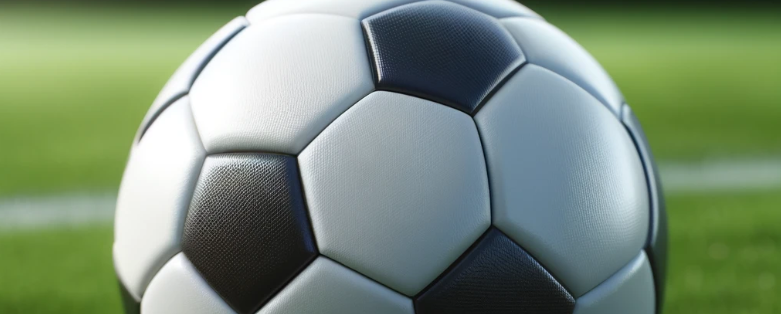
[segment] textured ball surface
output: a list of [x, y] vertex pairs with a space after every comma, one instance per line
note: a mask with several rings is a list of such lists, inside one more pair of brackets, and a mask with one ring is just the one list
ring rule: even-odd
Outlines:
[[268, 0], [227, 24], [194, 52], [167, 83], [145, 117], [135, 139], [120, 190], [115, 223], [114, 261], [127, 313], [578, 313], [657, 313], [662, 302], [666, 261], [666, 216], [658, 178], [648, 144], [638, 122], [610, 77], [582, 47], [529, 9], [510, 0]]

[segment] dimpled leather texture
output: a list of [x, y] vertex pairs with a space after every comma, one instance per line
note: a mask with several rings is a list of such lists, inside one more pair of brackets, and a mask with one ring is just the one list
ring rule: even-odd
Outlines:
[[180, 67], [176, 71], [168, 81], [155, 99], [152, 105], [146, 114], [137, 133], [135, 141], [137, 143], [141, 139], [148, 128], [165, 108], [182, 96], [187, 94], [194, 81], [200, 73], [203, 68], [220, 49], [237, 34], [248, 25], [247, 19], [243, 17], [237, 17], [217, 31], [192, 53]]
[[648, 233], [649, 209], [647, 186], [641, 160], [632, 140], [617, 117], [586, 91], [556, 73], [529, 63], [521, 69], [475, 116], [486, 156], [491, 190], [493, 224], [536, 258], [576, 297], [586, 293], [633, 259], [645, 244]]
[[490, 205], [488, 179], [478, 134], [471, 117], [454, 109], [419, 98], [379, 90], [369, 95], [338, 118], [298, 156], [310, 216], [321, 253], [389, 287], [407, 295], [415, 295], [452, 263], [490, 226]]
[[206, 280], [233, 308], [242, 313], [248, 313], [256, 309], [314, 258], [316, 249], [311, 233], [301, 193], [298, 171], [294, 157], [274, 154], [224, 154], [207, 157], [195, 192], [185, 224], [183, 240], [183, 251]]
[[283, 314], [294, 313], [298, 314], [319, 313], [362, 314], [414, 314], [412, 301], [407, 297], [389, 289], [325, 257], [320, 256], [314, 261], [285, 288], [264, 306], [257, 314]]
[[188, 97], [183, 97], [172, 104], [160, 115], [141, 141], [134, 148], [129, 158], [118, 196], [115, 218], [113, 252], [115, 269], [120, 280], [135, 300], [140, 300], [147, 286], [157, 271], [173, 256], [180, 251], [182, 228], [197, 180], [205, 158], [205, 152], [201, 144], [193, 121]]
[[622, 119], [633, 138], [642, 158], [649, 187], [649, 191], [651, 199], [651, 215], [650, 232], [646, 249], [647, 256], [653, 271], [655, 281], [657, 304], [657, 308], [660, 308], [663, 303], [666, 278], [668, 241], [667, 236], [667, 216], [666, 209], [660, 177], [653, 157], [650, 148], [648, 141], [639, 121], [629, 106], [624, 104], [622, 108]]
[[378, 89], [410, 94], [442, 103], [467, 113], [472, 113], [486, 96], [511, 72], [523, 62], [523, 55], [511, 36], [497, 20], [487, 15], [463, 6], [443, 1], [427, 1], [401, 6], [370, 17], [362, 22], [373, 57], [375, 78]]
[[655, 310], [654, 278], [645, 253], [641, 251], [635, 259], [598, 286], [576, 300], [575, 314], [630, 313], [635, 314], [653, 314]]
[[418, 314], [438, 313], [485, 313], [564, 314], [571, 313], [575, 302], [572, 296], [535, 260], [524, 250], [496, 228], [491, 228], [475, 246], [469, 251], [447, 272], [416, 300], [416, 309]]
[[170, 260], [156, 275], [150, 284], [141, 304], [141, 313], [146, 314], [185, 314], [198, 313], [221, 314], [231, 314], [235, 313], [226, 303], [204, 280], [198, 273], [190, 262], [183, 254], [179, 253]]

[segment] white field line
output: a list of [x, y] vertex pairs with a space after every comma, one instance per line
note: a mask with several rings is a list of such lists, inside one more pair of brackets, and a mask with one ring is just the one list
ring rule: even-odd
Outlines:
[[[667, 195], [700, 193], [718, 193], [734, 191], [749, 191], [781, 189], [781, 159], [770, 159], [768, 160], [717, 161], [698, 163], [661, 163], [660, 170], [664, 190]], [[82, 194], [36, 197], [20, 197], [0, 200], [0, 231], [7, 230], [39, 228], [54, 226], [68, 226], [92, 224], [109, 225], [113, 220], [116, 198], [116, 194], [109, 193], [101, 194]]]
[[677, 163], [673, 162], [661, 163], [659, 168], [664, 192], [670, 194], [715, 193], [741, 191], [751, 191], [772, 190], [781, 188], [781, 159], [756, 159], [752, 160], [717, 160], [698, 163]]
[[102, 194], [93, 194], [81, 193], [77, 194], [37, 197], [19, 197], [7, 199], [0, 199], [0, 231], [7, 230], [37, 228], [43, 228], [51, 226], [66, 226], [96, 224], [106, 225], [112, 223], [114, 216], [114, 210], [116, 202], [116, 195], [108, 193]]

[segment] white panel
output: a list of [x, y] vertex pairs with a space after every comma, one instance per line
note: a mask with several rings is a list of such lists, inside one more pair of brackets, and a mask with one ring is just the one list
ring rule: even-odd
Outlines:
[[653, 277], [650, 265], [645, 253], [641, 252], [634, 260], [604, 282], [578, 299], [577, 299], [574, 314], [623, 314], [627, 313], [640, 314], [655, 314], [655, 294]]
[[591, 55], [576, 42], [556, 27], [538, 19], [516, 18], [502, 19], [503, 23], [521, 47], [529, 63], [535, 64], [544, 67], [565, 77], [582, 87], [607, 106], [617, 115], [623, 100], [623, 96], [607, 73]]
[[153, 279], [150, 284], [147, 292], [144, 296], [141, 303], [141, 313], [146, 314], [222, 314], [235, 313], [211, 288], [200, 276], [197, 271], [183, 253], [179, 253], [168, 262]]
[[528, 8], [513, 0], [446, 0], [448, 1], [463, 5], [482, 12], [497, 18], [518, 17], [530, 17], [541, 18], [538, 14]]
[[294, 14], [326, 14], [343, 16], [357, 19], [361, 19], [388, 9], [398, 6], [419, 1], [420, 0], [298, 0], [294, 1], [284, 0], [268, 0], [254, 7], [247, 13], [247, 17], [251, 23], [258, 24], [275, 17]]
[[[649, 243], [655, 252], [663, 253], [659, 258], [666, 261], [667, 235], [667, 222], [664, 198], [656, 165], [649, 144], [648, 140], [638, 119], [628, 105], [624, 104], [622, 112], [622, 120], [630, 132], [634, 137], [639, 151], [644, 161], [647, 172], [647, 177], [650, 188], [650, 192], [652, 199], [653, 210], [651, 215], [652, 227], [649, 237]], [[651, 258], [654, 258], [653, 253]]]
[[428, 101], [404, 95], [386, 92], [374, 92], [344, 113], [303, 151], [299, 157], [303, 185], [319, 249], [324, 254], [406, 295], [413, 295], [422, 289], [448, 266], [486, 230], [490, 223], [490, 210], [488, 186], [484, 159], [475, 125], [469, 116], [457, 110]]
[[334, 313], [345, 314], [362, 314], [366, 313], [381, 314], [414, 314], [412, 300], [377, 283], [324, 257], [319, 257], [258, 312], [258, 314], [285, 314], [289, 313], [304, 314]]
[[248, 21], [243, 17], [237, 17], [220, 29], [195, 50], [176, 71], [163, 88], [154, 101], [144, 118], [136, 136], [136, 143], [140, 138], [147, 127], [164, 108], [163, 107], [176, 98], [187, 93], [196, 77], [201, 70], [214, 54], [218, 50], [232, 37], [248, 25]]
[[335, 118], [350, 106], [372, 91], [373, 83], [359, 21], [339, 16], [319, 15], [292, 15], [248, 27], [227, 44], [206, 67], [196, 81], [191, 91], [194, 116], [207, 151], [213, 153], [232, 151], [261, 151], [296, 154]]
[[[663, 304], [664, 300], [664, 290], [666, 279], [667, 270], [668, 234], [668, 226], [666, 208], [664, 195], [659, 173], [647, 138], [639, 120], [628, 105], [624, 104], [622, 107], [622, 120], [629, 132], [633, 137], [637, 147], [643, 160], [646, 172], [651, 200], [650, 229], [647, 245], [650, 249], [647, 256], [656, 280], [655, 285], [661, 289], [656, 289], [657, 293], [658, 304]], [[733, 174], [728, 177], [731, 182], [736, 182]], [[691, 174], [683, 173], [678, 172], [684, 176], [692, 178]], [[781, 175], [776, 176], [781, 179]], [[773, 176], [772, 172], [768, 175]]]
[[[417, 2], [422, 0], [299, 0], [295, 1], [281, 0], [268, 0], [254, 7], [248, 12], [247, 17], [252, 24], [258, 24], [275, 17], [294, 14], [329, 14], [361, 19], [401, 5]], [[466, 6], [498, 18], [515, 17], [522, 16], [540, 18], [537, 14], [523, 5], [511, 0], [446, 0]]]
[[491, 187], [494, 224], [511, 237], [549, 269], [576, 298], [606, 279], [633, 258], [645, 243], [649, 220], [649, 202], [642, 164], [631, 138], [617, 117], [584, 90], [555, 73], [534, 65], [527, 65], [502, 87], [475, 117], [485, 147]]
[[133, 296], [138, 299], [156, 271], [162, 266], [165, 261], [179, 251], [184, 220], [205, 155], [192, 119], [188, 98], [184, 97], [167, 108], [151, 126], [141, 141], [134, 149], [129, 159], [119, 192], [115, 220], [114, 262], [119, 276]]

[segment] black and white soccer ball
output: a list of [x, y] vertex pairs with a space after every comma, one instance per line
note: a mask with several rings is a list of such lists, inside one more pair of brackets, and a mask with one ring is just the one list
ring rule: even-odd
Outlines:
[[197, 313], [506, 313], [651, 314], [659, 311], [663, 293], [666, 252], [666, 222], [659, 182], [645, 137], [637, 121], [609, 76], [583, 48], [529, 9], [509, 0], [270, 0], [221, 28], [182, 65], [154, 102], [135, 139], [122, 183], [117, 207], [113, 256], [128, 313], [160, 314]]

